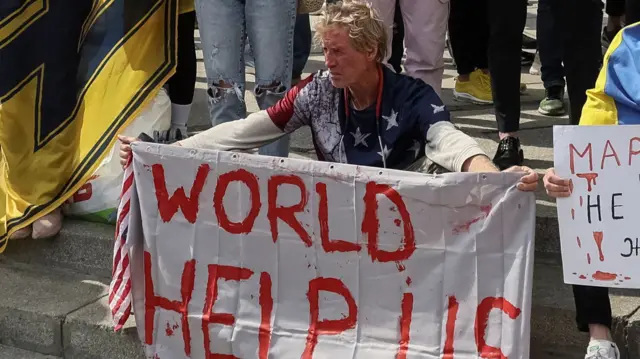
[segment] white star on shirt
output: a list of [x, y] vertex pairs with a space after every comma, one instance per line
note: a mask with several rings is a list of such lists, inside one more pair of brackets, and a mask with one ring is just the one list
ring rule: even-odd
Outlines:
[[406, 151], [413, 151], [414, 153], [414, 158], [417, 158], [421, 148], [420, 142], [416, 140], [413, 141], [413, 146]]
[[388, 122], [386, 130], [388, 130], [393, 127], [397, 127], [398, 126], [397, 119], [397, 113], [396, 111], [392, 109], [391, 114], [390, 116], [382, 116], [382, 118], [386, 120]]
[[385, 144], [382, 149], [382, 151], [376, 153], [379, 154], [382, 158], [386, 159], [389, 155], [391, 151], [390, 148], [389, 150]]
[[433, 114], [438, 114], [436, 113], [443, 112], [445, 109], [445, 105], [438, 106], [434, 104], [431, 104], [431, 105], [433, 109]]
[[368, 147], [368, 145], [365, 140], [371, 135], [370, 133], [362, 134], [359, 127], [358, 126], [355, 133], [351, 132], [350, 133], [354, 138], [354, 146], [359, 146], [357, 145], [361, 144], [366, 147]]

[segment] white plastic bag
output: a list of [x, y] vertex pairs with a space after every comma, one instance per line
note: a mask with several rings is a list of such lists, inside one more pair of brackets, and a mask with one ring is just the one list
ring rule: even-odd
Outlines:
[[[94, 222], [115, 223], [118, 203], [123, 177], [123, 172], [119, 160], [119, 142], [116, 142], [89, 181], [68, 200], [63, 206], [63, 213], [68, 216]], [[121, 133], [126, 136], [137, 136], [142, 132], [152, 135], [154, 130], [162, 131], [169, 129], [171, 117], [171, 102], [163, 87], [157, 95], [140, 115]]]

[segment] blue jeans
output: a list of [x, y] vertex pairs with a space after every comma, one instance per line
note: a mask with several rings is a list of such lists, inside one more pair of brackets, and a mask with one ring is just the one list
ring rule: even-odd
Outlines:
[[[293, 34], [296, 15], [296, 0], [196, 0], [195, 2], [208, 82], [210, 120], [213, 126], [222, 123], [246, 118], [246, 107], [244, 99], [245, 87], [245, 38], [249, 40], [252, 52], [255, 57], [255, 73], [256, 83], [253, 91], [260, 109], [265, 110], [281, 99], [291, 84]], [[259, 149], [259, 154], [264, 155], [287, 157], [289, 149], [289, 137], [286, 136], [277, 141]], [[221, 81], [230, 86], [229, 88], [220, 86]]]
[[309, 14], [299, 14], [296, 19], [294, 35], [293, 60], [292, 77], [299, 79], [302, 74], [310, 55], [312, 44], [312, 34], [310, 26], [310, 21]]

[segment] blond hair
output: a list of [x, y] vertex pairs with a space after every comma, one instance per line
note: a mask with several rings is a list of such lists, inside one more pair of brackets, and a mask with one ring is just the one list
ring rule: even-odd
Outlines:
[[376, 61], [383, 62], [386, 56], [387, 50], [387, 32], [385, 27], [377, 12], [369, 5], [363, 2], [346, 0], [333, 4], [327, 6], [320, 20], [315, 26], [316, 32], [315, 36], [316, 41], [320, 42], [324, 33], [329, 29], [336, 26], [347, 29], [352, 45], [357, 51], [365, 52], [376, 49]]

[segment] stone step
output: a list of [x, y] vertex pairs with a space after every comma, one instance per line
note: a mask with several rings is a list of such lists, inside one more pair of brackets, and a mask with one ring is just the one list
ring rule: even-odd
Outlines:
[[133, 319], [125, 327], [121, 332], [115, 333], [111, 324], [107, 302], [108, 286], [109, 282], [102, 278], [78, 274], [68, 271], [19, 263], [0, 257], [0, 271], [2, 299], [0, 305], [0, 344], [44, 354], [67, 358], [124, 359], [144, 358]]
[[[3, 299], [0, 304], [0, 344], [64, 358], [127, 359], [144, 358], [132, 317], [122, 332], [114, 332], [110, 319], [107, 303], [108, 280], [66, 271], [17, 263], [5, 258], [0, 258], [0, 274]], [[583, 357], [588, 337], [576, 331], [574, 321], [575, 313], [571, 288], [562, 282], [561, 267], [537, 259], [534, 271], [532, 318], [532, 358], [577, 359]], [[623, 359], [639, 358], [638, 345], [640, 341], [640, 298], [623, 291], [612, 291], [611, 297], [615, 318], [615, 337], [623, 352]]]
[[57, 268], [70, 269], [78, 273], [89, 274], [105, 278], [111, 278], [114, 240], [114, 226], [75, 220], [65, 220], [64, 224], [60, 233], [55, 239], [37, 240], [30, 239], [26, 240], [10, 241], [4, 253], [4, 257], [19, 262]]
[[59, 357], [51, 356], [33, 352], [21, 349], [17, 349], [17, 348], [0, 345], [0, 359], [62, 359]]

